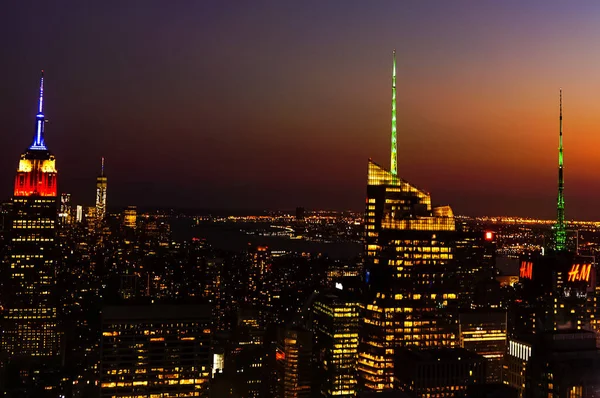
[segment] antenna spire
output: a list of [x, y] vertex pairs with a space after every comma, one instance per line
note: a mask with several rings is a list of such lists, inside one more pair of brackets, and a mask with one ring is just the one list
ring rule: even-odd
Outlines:
[[44, 89], [43, 85], [44, 81], [44, 71], [42, 70], [41, 72], [39, 94], [38, 105], [38, 111], [36, 115], [36, 132], [33, 143], [30, 147], [30, 149], [35, 150], [47, 150], [44, 141], [44, 129], [45, 117], [43, 111], [43, 93]]
[[101, 159], [101, 176], [104, 177], [104, 173], [105, 159], [103, 156]]
[[396, 118], [396, 51], [394, 48], [393, 53], [393, 58], [392, 81], [392, 109], [391, 132], [391, 158], [390, 171], [392, 175], [396, 176], [398, 171], [397, 158], [397, 141]]
[[558, 174], [558, 187], [557, 210], [557, 221], [555, 227], [555, 248], [558, 252], [566, 249], [566, 234], [565, 217], [564, 186], [563, 153], [563, 127], [562, 104], [562, 87], [559, 92], [559, 141]]

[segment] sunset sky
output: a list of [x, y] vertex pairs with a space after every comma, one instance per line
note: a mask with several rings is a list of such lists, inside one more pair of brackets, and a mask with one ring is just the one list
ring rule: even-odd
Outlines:
[[193, 208], [296, 208], [363, 209], [368, 159], [389, 166], [392, 49], [397, 49], [399, 175], [432, 193], [433, 202], [452, 205], [456, 213], [471, 215], [513, 215], [555, 218], [558, 130], [558, 92], [563, 88], [566, 218], [600, 219], [600, 133], [600, 2], [596, 1], [312, 1], [82, 1], [47, 2], [23, 0], [0, 6], [0, 197], [9, 198], [20, 153], [32, 142], [39, 70], [45, 69], [46, 144], [57, 157], [60, 191], [73, 193], [75, 203], [92, 204], [101, 155], [106, 157], [109, 205], [174, 206]]

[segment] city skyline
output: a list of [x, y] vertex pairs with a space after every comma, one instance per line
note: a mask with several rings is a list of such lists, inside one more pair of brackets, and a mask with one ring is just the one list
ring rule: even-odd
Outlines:
[[[47, 132], [61, 172], [60, 192], [73, 192], [75, 202], [92, 204], [98, 158], [107, 156], [113, 205], [160, 205], [193, 208], [359, 208], [363, 205], [366, 159], [387, 159], [390, 128], [391, 50], [397, 49], [397, 125], [399, 174], [434, 194], [439, 204], [451, 204], [459, 215], [509, 215], [554, 218], [556, 199], [556, 137], [558, 113], [555, 92], [562, 86], [565, 98], [566, 219], [597, 219], [592, 198], [600, 187], [594, 178], [594, 62], [588, 55], [594, 44], [581, 39], [591, 33], [593, 18], [600, 10], [592, 2], [568, 13], [568, 6], [532, 4], [521, 8], [515, 18], [516, 2], [501, 6], [485, 3], [464, 13], [466, 2], [425, 11], [426, 6], [379, 7], [359, 17], [359, 3], [348, 3], [341, 17], [331, 4], [312, 14], [304, 8], [263, 3], [254, 8], [255, 18], [243, 17], [242, 8], [230, 11], [213, 4], [168, 10], [180, 26], [158, 17], [159, 5], [151, 2], [131, 24], [122, 25], [137, 10], [123, 7], [121, 16], [111, 15], [111, 2], [96, 8], [77, 6], [64, 14], [47, 8], [30, 16], [26, 4], [13, 9], [18, 40], [12, 44], [16, 54], [24, 55], [30, 34], [44, 32], [32, 54], [12, 58], [0, 70], [8, 77], [0, 105], [7, 112], [0, 115], [7, 132], [0, 141], [7, 151], [19, 153], [28, 145], [33, 129], [33, 89], [39, 68], [47, 71]], [[98, 29], [108, 23], [120, 22], [130, 40], [118, 45], [118, 34], [100, 35]], [[373, 27], [365, 36], [329, 34], [339, 28], [346, 34], [360, 21]], [[0, 180], [11, 180], [15, 163], [7, 156], [0, 166]], [[178, 38], [168, 60], [160, 60], [151, 53]], [[213, 17], [206, 26], [196, 27], [185, 11]], [[68, 29], [89, 22], [79, 39], [63, 36]], [[460, 24], [484, 30], [480, 38], [466, 38]], [[222, 48], [201, 35], [212, 31], [219, 31]], [[574, 74], [567, 56], [585, 61]], [[237, 27], [226, 34], [215, 25], [215, 20]], [[303, 39], [302, 24], [310, 21], [314, 29]], [[285, 16], [296, 12], [292, 26], [285, 30]], [[59, 36], [66, 49], [60, 51], [51, 41]], [[395, 18], [382, 14], [396, 14], [400, 26], [383, 23]], [[267, 15], [271, 24], [259, 27], [262, 14]], [[277, 30], [281, 38], [260, 41]], [[134, 55], [148, 62], [123, 62]], [[314, 35], [331, 39], [314, 45]], [[69, 63], [69, 48], [80, 51]], [[526, 34], [529, 39], [517, 43], [519, 33]], [[456, 8], [456, 18], [443, 12]], [[81, 48], [83, 40], [89, 40], [89, 50]], [[54, 27], [62, 17], [66, 27]], [[280, 46], [288, 38], [289, 46]]]

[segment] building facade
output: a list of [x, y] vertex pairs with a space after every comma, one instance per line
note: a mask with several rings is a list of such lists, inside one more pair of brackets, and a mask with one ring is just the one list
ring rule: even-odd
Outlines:
[[95, 215], [99, 223], [103, 223], [106, 217], [107, 202], [107, 178], [104, 172], [104, 158], [102, 158], [101, 173], [96, 180], [96, 213]]
[[311, 393], [312, 375], [312, 333], [299, 327], [292, 327], [288, 328], [281, 328], [278, 335], [275, 359], [276, 359], [277, 384], [276, 393], [278, 398], [307, 398], [312, 397]]
[[320, 296], [313, 304], [311, 314], [311, 326], [314, 338], [314, 345], [313, 349], [316, 363], [314, 381], [321, 397], [353, 397], [357, 394], [358, 380], [357, 367], [360, 318], [360, 305], [359, 301], [341, 294], [330, 293]]
[[100, 397], [202, 397], [207, 396], [211, 369], [211, 308], [206, 305], [183, 305], [144, 305], [107, 307], [103, 309], [100, 367]]

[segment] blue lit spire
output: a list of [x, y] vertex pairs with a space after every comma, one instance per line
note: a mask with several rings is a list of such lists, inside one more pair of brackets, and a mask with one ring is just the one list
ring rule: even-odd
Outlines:
[[33, 143], [30, 147], [31, 150], [47, 150], [44, 142], [44, 138], [43, 134], [44, 130], [45, 117], [43, 113], [43, 82], [44, 78], [42, 69], [41, 73], [40, 86], [38, 105], [38, 111], [36, 115], [36, 132]]

